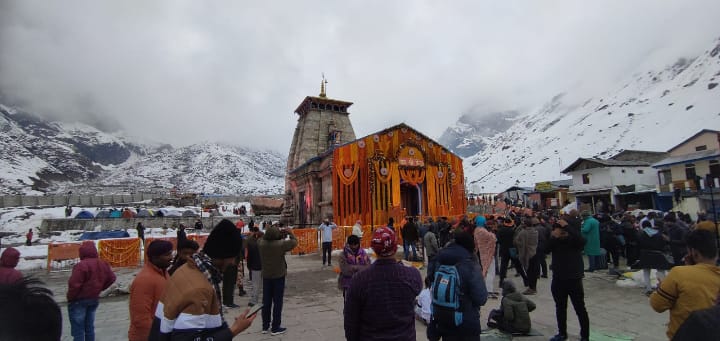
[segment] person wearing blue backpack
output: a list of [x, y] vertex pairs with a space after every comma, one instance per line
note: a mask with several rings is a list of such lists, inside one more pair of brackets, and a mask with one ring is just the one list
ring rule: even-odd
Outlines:
[[480, 340], [481, 327], [480, 322], [480, 308], [486, 303], [488, 295], [485, 285], [480, 265], [472, 256], [475, 246], [473, 236], [465, 231], [454, 233], [454, 241], [440, 251], [436, 258], [435, 274], [432, 286], [433, 308], [432, 318], [427, 330], [427, 336], [430, 341], [444, 340], [472, 341]]

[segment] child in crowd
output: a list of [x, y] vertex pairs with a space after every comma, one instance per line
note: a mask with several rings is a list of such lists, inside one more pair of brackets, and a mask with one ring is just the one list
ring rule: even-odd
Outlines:
[[426, 276], [425, 281], [425, 287], [416, 298], [415, 317], [426, 325], [430, 322], [431, 315], [432, 295], [430, 287], [432, 283], [432, 279], [430, 276]]

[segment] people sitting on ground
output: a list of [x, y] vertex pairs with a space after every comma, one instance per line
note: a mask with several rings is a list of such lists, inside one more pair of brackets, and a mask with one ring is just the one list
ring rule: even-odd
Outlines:
[[348, 288], [349, 288], [352, 277], [357, 273], [368, 268], [371, 263], [370, 259], [364, 249], [360, 247], [360, 240], [358, 236], [354, 235], [350, 235], [347, 239], [347, 242], [342, 252], [339, 257], [339, 264], [340, 272], [338, 278], [338, 287], [342, 292], [344, 298]]
[[430, 288], [431, 287], [433, 278], [427, 275], [424, 282], [425, 287], [416, 298], [415, 315], [416, 319], [422, 322], [427, 326], [430, 322], [431, 317], [432, 295]]
[[21, 272], [15, 269], [19, 261], [20, 256], [20, 252], [16, 249], [12, 247], [9, 247], [5, 249], [0, 257], [0, 284], [10, 284], [22, 280], [23, 276]]
[[22, 340], [55, 341], [61, 339], [62, 329], [62, 316], [60, 308], [53, 298], [53, 294], [49, 289], [45, 288], [43, 283], [37, 279], [30, 277], [25, 277], [18, 281], [0, 284], [0, 332], [0, 340]]
[[178, 242], [176, 255], [172, 262], [172, 266], [168, 270], [169, 275], [173, 275], [175, 271], [188, 261], [190, 260], [192, 256], [199, 250], [199, 245], [196, 241], [187, 239], [180, 242]]
[[502, 284], [502, 299], [500, 309], [495, 309], [490, 312], [487, 324], [489, 328], [497, 328], [502, 331], [515, 334], [526, 334], [530, 332], [531, 328], [531, 321], [530, 314], [536, 307], [535, 303], [516, 290], [514, 283], [510, 280], [505, 280]]

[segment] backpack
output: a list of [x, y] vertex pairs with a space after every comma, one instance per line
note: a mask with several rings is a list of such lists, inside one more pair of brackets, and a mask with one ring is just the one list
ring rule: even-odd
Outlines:
[[435, 272], [433, 283], [431, 287], [432, 297], [432, 319], [442, 326], [452, 327], [461, 325], [463, 319], [463, 314], [460, 308], [460, 299], [463, 294], [461, 289], [459, 273], [455, 265], [440, 265]]

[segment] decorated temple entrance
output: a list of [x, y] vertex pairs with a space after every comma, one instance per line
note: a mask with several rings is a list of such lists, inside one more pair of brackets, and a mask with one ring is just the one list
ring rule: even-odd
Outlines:
[[401, 207], [404, 208], [406, 214], [410, 216], [418, 216], [422, 213], [420, 200], [421, 196], [421, 191], [418, 185], [412, 185], [408, 183], [401, 183], [400, 189], [401, 195]]

